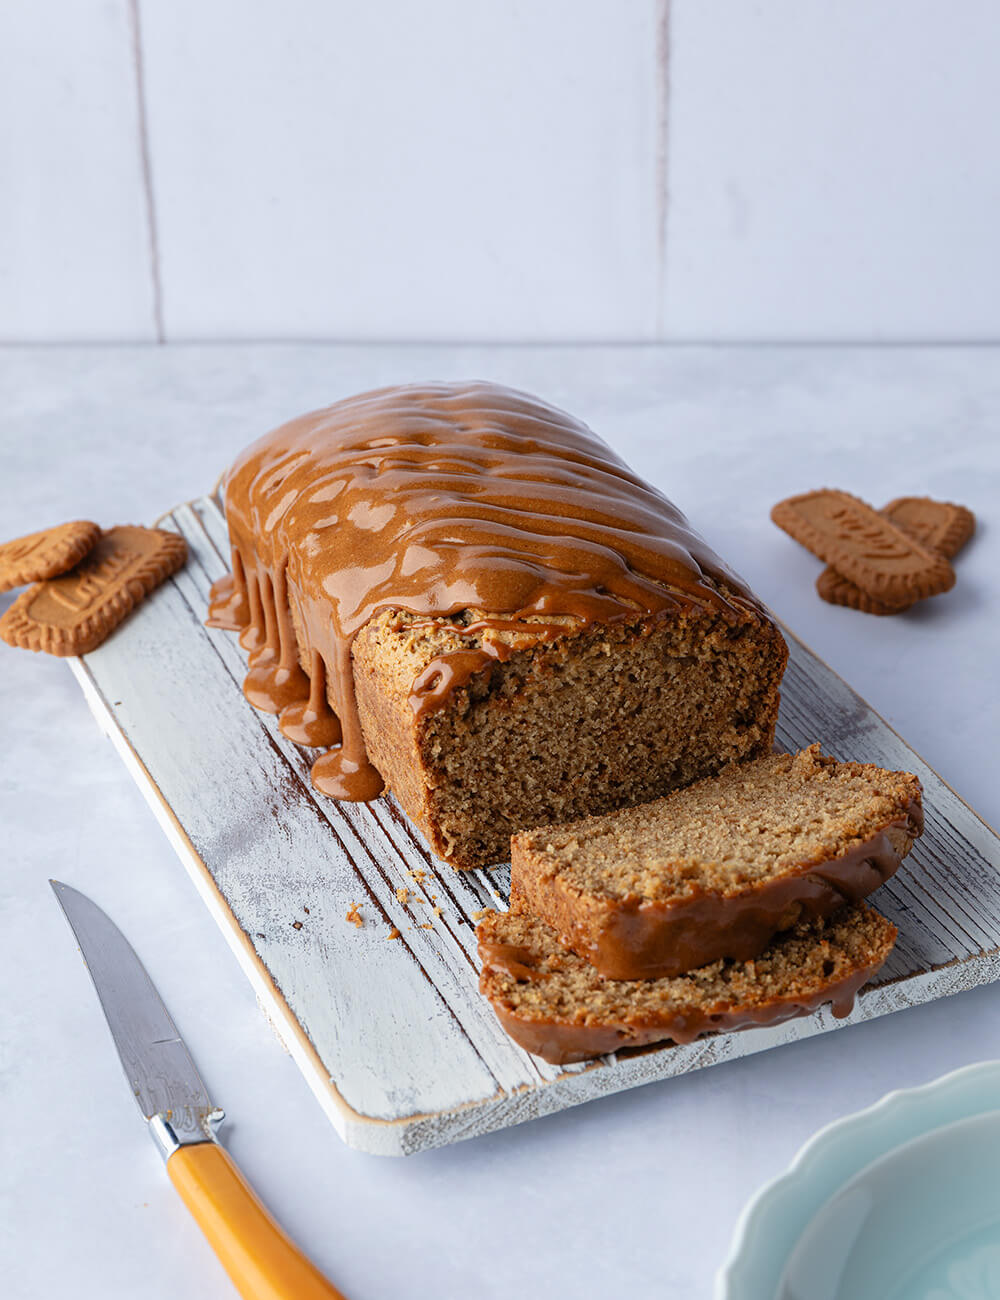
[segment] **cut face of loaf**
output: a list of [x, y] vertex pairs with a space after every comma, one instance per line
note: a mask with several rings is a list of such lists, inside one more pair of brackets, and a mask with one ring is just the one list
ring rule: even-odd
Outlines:
[[863, 903], [843, 909], [832, 918], [805, 923], [779, 937], [756, 959], [745, 962], [720, 961], [678, 977], [644, 981], [606, 981], [589, 963], [561, 946], [554, 930], [525, 912], [488, 913], [477, 930], [482, 968], [480, 987], [507, 1033], [525, 1049], [557, 1065], [659, 1041], [690, 1042], [702, 1034], [778, 1024], [832, 1002], [835, 1016], [848, 1015], [857, 992], [883, 965], [895, 942], [896, 927]]
[[408, 814], [425, 833], [434, 851], [457, 867], [477, 867], [508, 860], [511, 834], [523, 828], [605, 812], [649, 800], [714, 772], [727, 763], [768, 753], [773, 741], [786, 648], [772, 623], [749, 614], [735, 624], [706, 609], [594, 628], [546, 642], [508, 633], [509, 658], [493, 661], [450, 697], [443, 708], [417, 713], [412, 706], [412, 684], [450, 652], [462, 655], [478, 641], [441, 625], [386, 615], [361, 631], [354, 645], [354, 676], [359, 713], [368, 753]]
[[610, 815], [520, 833], [512, 839], [512, 898], [553, 927], [563, 942], [611, 979], [645, 979], [677, 975], [722, 958], [746, 960], [760, 954], [777, 932], [864, 898], [892, 875], [922, 829], [921, 788], [914, 775], [826, 758], [815, 744], [797, 755], [770, 755], [725, 771], [662, 799]]

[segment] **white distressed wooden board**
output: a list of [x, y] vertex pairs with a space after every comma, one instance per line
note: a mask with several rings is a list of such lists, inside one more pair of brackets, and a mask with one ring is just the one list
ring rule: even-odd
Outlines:
[[[457, 873], [437, 860], [390, 797], [368, 805], [339, 804], [314, 792], [309, 781], [310, 754], [284, 739], [271, 717], [256, 712], [241, 695], [246, 658], [233, 634], [203, 627], [210, 583], [228, 567], [225, 522], [212, 498], [173, 510], [164, 522], [183, 533], [192, 549], [188, 565], [138, 609], [103, 647], [71, 665], [95, 714], [148, 800], [322, 1106], [348, 1144], [378, 1154], [404, 1154], [470, 1137], [639, 1084], [662, 1079], [921, 1003], [1000, 978], [1000, 839], [846, 683], [792, 636], [778, 731], [778, 742], [791, 749], [818, 740], [841, 759], [858, 759], [914, 771], [924, 784], [926, 833], [876, 902], [899, 925], [900, 937], [890, 961], [844, 1022], [826, 1010], [775, 1028], [713, 1036], [691, 1045], [631, 1050], [577, 1066], [552, 1067], [523, 1052], [504, 1035], [477, 989], [473, 911], [506, 901], [508, 870]], [[351, 904], [359, 904], [365, 925], [359, 930], [345, 920]], [[403, 886], [412, 892], [406, 906], [396, 896]], [[427, 872], [422, 886], [407, 871]]]

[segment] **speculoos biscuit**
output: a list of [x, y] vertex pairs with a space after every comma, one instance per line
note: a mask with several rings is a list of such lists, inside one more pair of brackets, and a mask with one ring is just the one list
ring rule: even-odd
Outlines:
[[101, 534], [100, 526], [92, 521], [79, 520], [69, 522], [17, 538], [0, 545], [0, 592], [47, 579], [63, 573], [77, 565], [97, 542]]
[[[883, 507], [880, 513], [923, 545], [951, 561], [970, 540], [975, 530], [975, 516], [967, 508], [953, 503], [937, 501], [928, 497], [900, 497]], [[895, 604], [874, 599], [829, 565], [816, 581], [818, 595], [829, 603], [841, 605], [863, 612], [879, 615], [888, 615], [902, 612], [918, 602], [911, 600]]]
[[946, 591], [955, 583], [954, 571], [944, 557], [924, 545], [860, 499], [841, 491], [824, 489], [785, 499], [771, 510], [772, 521], [869, 596], [887, 605], [899, 605]]
[[86, 654], [100, 645], [131, 611], [150, 592], [184, 564], [188, 550], [183, 538], [172, 532], [135, 526], [119, 526], [104, 532], [84, 559], [70, 572], [34, 585], [14, 602], [0, 620], [0, 637], [13, 646], [63, 657]]

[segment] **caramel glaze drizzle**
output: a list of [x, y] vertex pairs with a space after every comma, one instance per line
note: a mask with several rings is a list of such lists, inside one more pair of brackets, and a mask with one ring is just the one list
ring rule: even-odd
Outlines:
[[[369, 800], [381, 793], [383, 781], [367, 757], [354, 691], [351, 651], [355, 634], [380, 611], [395, 610], [437, 621], [470, 609], [491, 611], [488, 617], [454, 632], [477, 637], [480, 645], [440, 655], [414, 681], [410, 701], [417, 715], [436, 709], [483, 667], [512, 653], [499, 632], [509, 628], [543, 641], [577, 633], [588, 625], [663, 616], [690, 609], [712, 610], [732, 622], [766, 619], [764, 610], [665, 497], [632, 473], [586, 426], [538, 399], [488, 383], [413, 385], [369, 392], [292, 421], [250, 446], [230, 469], [224, 487], [234, 571], [213, 586], [208, 623], [237, 631], [251, 654], [244, 692], [257, 708], [280, 714], [279, 725], [292, 740], [327, 749], [315, 762], [311, 774], [318, 789], [341, 799]], [[298, 645], [291, 613], [293, 606], [304, 645]]]

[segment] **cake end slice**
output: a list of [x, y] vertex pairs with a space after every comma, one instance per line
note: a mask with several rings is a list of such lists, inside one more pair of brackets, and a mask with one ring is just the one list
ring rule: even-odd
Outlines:
[[677, 977], [638, 981], [606, 980], [585, 960], [561, 945], [554, 930], [526, 911], [488, 912], [476, 930], [482, 967], [480, 990], [490, 1002], [503, 1028], [520, 1046], [554, 1064], [567, 1064], [610, 1052], [657, 1042], [687, 1043], [706, 1033], [774, 1025], [832, 1003], [835, 1016], [848, 1015], [857, 992], [883, 965], [895, 942], [897, 927], [862, 902], [833, 916], [805, 923], [782, 935], [757, 958], [744, 962], [721, 960]]

